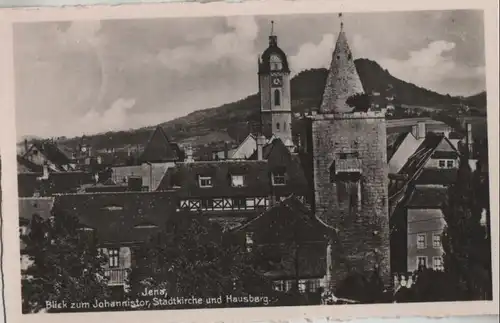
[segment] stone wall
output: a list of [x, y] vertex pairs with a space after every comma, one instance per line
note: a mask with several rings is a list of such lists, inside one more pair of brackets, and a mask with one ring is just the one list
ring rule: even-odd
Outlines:
[[[383, 280], [388, 286], [391, 282], [389, 255], [388, 177], [387, 165], [386, 132], [385, 118], [383, 114], [374, 112], [331, 115], [317, 115], [311, 117], [312, 121], [311, 134], [316, 216], [337, 230], [340, 245], [336, 247], [332, 278], [335, 282], [342, 279], [349, 270], [364, 271], [372, 270], [375, 266], [379, 267]], [[339, 193], [340, 189], [338, 182], [330, 180], [330, 167], [342, 152], [357, 152], [361, 163], [362, 174], [359, 182], [361, 187], [361, 204], [359, 209], [348, 208]]]

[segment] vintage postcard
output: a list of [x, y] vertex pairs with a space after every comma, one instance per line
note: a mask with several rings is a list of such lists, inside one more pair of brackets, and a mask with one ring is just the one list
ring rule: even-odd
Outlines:
[[258, 320], [329, 317], [337, 319], [380, 316], [498, 314], [498, 144], [498, 20], [495, 1], [420, 1], [411, 5], [388, 1], [263, 1], [243, 3], [172, 4], [2, 10], [2, 134], [3, 260], [8, 320], [107, 320], [206, 321]]

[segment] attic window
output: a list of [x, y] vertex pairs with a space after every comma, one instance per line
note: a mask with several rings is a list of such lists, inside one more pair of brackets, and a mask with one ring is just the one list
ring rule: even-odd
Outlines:
[[244, 185], [244, 176], [242, 175], [232, 175], [231, 178], [231, 185], [234, 187], [243, 187]]
[[209, 188], [213, 186], [212, 181], [212, 177], [206, 176], [199, 176], [198, 180], [200, 189], [201, 188]]
[[123, 210], [123, 207], [122, 206], [114, 205], [108, 205], [110, 206], [106, 206], [102, 208], [103, 210], [112, 211], [119, 211]]
[[272, 174], [272, 185], [275, 186], [279, 186], [286, 185], [286, 175], [284, 170], [280, 169], [281, 170], [275, 170]]

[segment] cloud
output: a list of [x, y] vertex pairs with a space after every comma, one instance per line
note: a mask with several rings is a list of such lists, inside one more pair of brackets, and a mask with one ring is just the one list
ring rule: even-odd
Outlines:
[[[230, 17], [226, 18], [227, 27], [232, 31], [215, 35], [211, 41], [205, 41], [198, 44], [192, 44], [165, 49], [161, 50], [158, 57], [163, 66], [171, 70], [182, 73], [187, 74], [209, 64], [219, 63], [225, 61], [236, 67], [246, 67], [255, 63], [257, 52], [255, 45], [259, 30], [257, 23], [254, 17], [250, 16], [242, 17]], [[202, 34], [199, 38], [204, 38]], [[197, 39], [192, 37], [190, 39]]]
[[[432, 90], [443, 91], [449, 90], [448, 86], [443, 87], [444, 81], [451, 80], [459, 81], [476, 80], [480, 83], [484, 83], [484, 67], [480, 67], [470, 66], [463, 63], [459, 63], [455, 61], [452, 54], [456, 47], [454, 42], [439, 40], [430, 43], [422, 49], [409, 52], [409, 57], [403, 60], [393, 59], [382, 59], [378, 62], [394, 76], [420, 86], [423, 86]], [[478, 89], [473, 89], [472, 92], [476, 91]], [[482, 85], [478, 84], [479, 88]]]
[[303, 44], [300, 46], [296, 55], [290, 57], [290, 64], [292, 69], [295, 74], [303, 70], [313, 68], [327, 68], [330, 64], [332, 52], [334, 48], [335, 43], [335, 39], [333, 34], [324, 34], [320, 42], [317, 44], [310, 42]]
[[[131, 99], [119, 98], [111, 104], [110, 108], [101, 113], [95, 110], [88, 111], [83, 117], [78, 120], [76, 125], [71, 125], [71, 129], [66, 129], [66, 135], [75, 135], [81, 133], [82, 128], [87, 133], [93, 133], [126, 129], [130, 123], [130, 115], [129, 111], [135, 106], [137, 100]], [[71, 133], [73, 128], [75, 129], [75, 133]]]

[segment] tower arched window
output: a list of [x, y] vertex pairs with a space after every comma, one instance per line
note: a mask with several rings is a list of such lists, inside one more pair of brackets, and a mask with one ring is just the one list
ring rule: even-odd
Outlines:
[[279, 106], [281, 102], [280, 92], [277, 88], [275, 91], [274, 89], [274, 104], [275, 106]]
[[279, 131], [280, 131], [280, 123], [278, 123], [280, 122], [276, 123], [276, 130]]
[[283, 124], [283, 130], [287, 131], [285, 130], [287, 130], [287, 126], [285, 121]]

